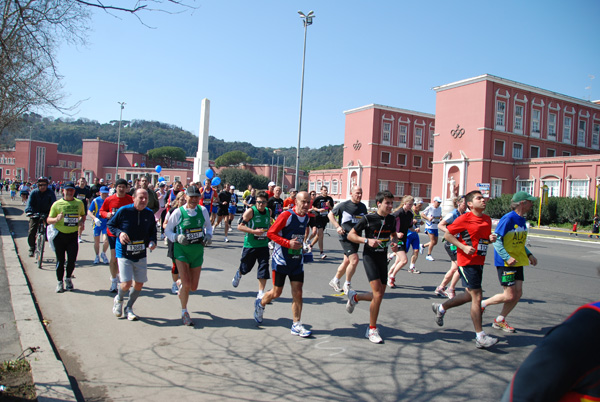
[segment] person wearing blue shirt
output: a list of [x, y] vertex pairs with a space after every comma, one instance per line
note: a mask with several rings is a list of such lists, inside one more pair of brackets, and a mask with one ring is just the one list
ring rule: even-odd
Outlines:
[[[108, 197], [109, 192], [109, 188], [103, 185], [99, 190], [100, 195], [92, 200], [88, 210], [88, 214], [91, 218], [93, 222], [94, 244], [94, 248], [96, 256], [94, 262], [95, 265], [99, 264], [101, 259], [103, 264], [108, 264], [109, 260], [105, 254], [109, 246], [107, 236], [107, 219], [101, 217], [99, 212], [105, 199]], [[104, 237], [102, 253], [100, 253], [100, 243], [102, 236]]]

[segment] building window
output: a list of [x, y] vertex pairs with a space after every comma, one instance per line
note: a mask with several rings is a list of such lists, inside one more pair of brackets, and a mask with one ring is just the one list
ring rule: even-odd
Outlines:
[[592, 147], [598, 148], [599, 144], [600, 136], [600, 124], [596, 123], [593, 124], [592, 139]]
[[[170, 175], [166, 175], [164, 176], [165, 178], [165, 182], [169, 183], [170, 181]], [[178, 180], [177, 176], [176, 179], [177, 180]]]
[[111, 179], [112, 181], [112, 175], [111, 173], [107, 173], [106, 176], [106, 180], [110, 181]]
[[181, 177], [179, 176], [174, 176], [174, 182], [181, 181]]
[[586, 140], [586, 128], [587, 122], [584, 120], [580, 120], [579, 123], [578, 127], [577, 140], [577, 145], [580, 146], [585, 146]]
[[432, 185], [428, 184], [426, 186], [426, 193], [425, 197], [428, 199], [432, 198], [431, 197], [431, 186]]
[[429, 150], [433, 151], [434, 145], [434, 130], [432, 129], [430, 129], [429, 134]]
[[413, 158], [413, 167], [418, 168], [420, 168], [422, 165], [422, 157], [417, 155], [416, 154]]
[[332, 184], [331, 191], [332, 194], [338, 194], [338, 181], [336, 180], [332, 180]]
[[534, 181], [532, 180], [518, 180], [517, 183], [517, 191], [524, 191], [532, 195], [534, 190]]
[[388, 181], [383, 180], [379, 180], [379, 191], [387, 191], [388, 189]]
[[411, 191], [411, 195], [414, 197], [419, 197], [420, 193], [420, 184], [412, 184]]
[[68, 171], [64, 171], [63, 174], [63, 179], [67, 180], [68, 178]]
[[588, 197], [589, 193], [589, 180], [570, 180], [569, 183], [569, 197]]
[[546, 156], [549, 157], [555, 157], [556, 155], [556, 150], [551, 148], [548, 148], [547, 151]]
[[45, 160], [46, 154], [46, 147], [36, 147], [36, 151], [35, 172], [35, 177], [38, 177], [45, 176], [46, 158]]
[[540, 135], [540, 121], [541, 111], [538, 109], [532, 109], [531, 131], [531, 136], [534, 137], [539, 137]]
[[320, 190], [322, 186], [322, 182], [321, 180], [317, 180], [317, 192], [320, 192]]
[[571, 143], [571, 134], [572, 118], [567, 116], [564, 117], [563, 132], [563, 142], [567, 143]]
[[501, 140], [495, 140], [494, 145], [494, 155], [497, 156], [505, 156], [505, 141]]
[[64, 160], [59, 160], [59, 167], [66, 167], [66, 161]]
[[405, 166], [406, 164], [406, 154], [402, 154], [401, 153], [397, 154], [397, 164], [400, 166]]
[[177, 161], [177, 166], [180, 167], [182, 166], [182, 162], [181, 161]]
[[382, 140], [382, 144], [386, 145], [390, 145], [391, 129], [392, 126], [391, 123], [384, 122], [383, 125]]
[[382, 153], [381, 151], [381, 163], [384, 164], [390, 164], [391, 158], [391, 154], [392, 153], [383, 151]]
[[74, 162], [72, 161], [68, 161], [68, 167], [70, 168], [74, 168]]
[[524, 107], [521, 105], [515, 105], [514, 127], [514, 132], [522, 134], [523, 132], [523, 117]]
[[418, 149], [422, 149], [423, 131], [423, 129], [418, 127], [415, 130], [415, 140], [414, 147]]
[[407, 142], [407, 138], [408, 126], [404, 125], [399, 125], [398, 145], [400, 147], [406, 147]]
[[313, 181], [309, 182], [309, 192], [315, 191], [315, 183], [316, 182]]
[[428, 168], [431, 169], [432, 169], [433, 165], [433, 158], [429, 157], [428, 160]]
[[548, 188], [548, 196], [551, 197], [558, 197], [560, 193], [560, 184], [559, 180], [544, 180], [543, 182], [542, 180], [542, 185], [546, 185]]
[[531, 146], [530, 149], [530, 158], [539, 158], [540, 148], [537, 146]]
[[551, 140], [556, 140], [556, 123], [557, 115], [554, 113], [550, 113], [548, 117], [548, 139]]
[[329, 181], [325, 181], [324, 183], [324, 187], [326, 187], [329, 192], [331, 190], [330, 183]]
[[146, 157], [144, 156], [141, 157], [142, 162], [145, 162], [146, 161]]
[[502, 179], [497, 179], [492, 178], [491, 181], [491, 198], [495, 198], [501, 196], [502, 194]]
[[8, 176], [10, 176], [10, 169], [6, 169], [5, 174]]
[[395, 187], [395, 195], [398, 196], [403, 196], [405, 193], [405, 184], [401, 182], [397, 182]]
[[512, 155], [514, 159], [522, 159], [523, 157], [523, 145], [519, 143], [514, 143], [513, 146], [513, 150]]
[[562, 154], [562, 156], [571, 156], [571, 152], [569, 151], [563, 151]]
[[81, 167], [81, 162], [77, 162], [76, 164], [76, 168], [80, 169]]
[[502, 101], [497, 101], [496, 110], [496, 129], [499, 130], [505, 130], [505, 118], [506, 106], [506, 102]]

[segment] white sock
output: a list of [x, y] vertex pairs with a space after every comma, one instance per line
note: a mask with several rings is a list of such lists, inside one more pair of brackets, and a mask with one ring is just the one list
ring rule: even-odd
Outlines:
[[182, 316], [186, 313], [188, 312], [187, 309], [182, 309]]
[[340, 279], [338, 279], [338, 278], [334, 276], [332, 280], [336, 283], [338, 283], [339, 285]]
[[442, 304], [440, 304], [438, 310], [440, 313], [444, 314], [446, 310], [444, 309]]
[[409, 267], [410, 269], [414, 269], [415, 268], [415, 264], [411, 263]]
[[486, 332], [482, 331], [477, 333], [476, 334], [477, 339], [481, 339], [484, 335], [485, 337], [485, 333]]
[[351, 285], [351, 282], [347, 281], [345, 281], [344, 286], [348, 286], [347, 287]]
[[504, 321], [505, 317], [501, 315], [499, 315], [496, 320], [498, 322]]
[[485, 301], [482, 301], [481, 303], [481, 307], [484, 308], [486, 307], [486, 305]]

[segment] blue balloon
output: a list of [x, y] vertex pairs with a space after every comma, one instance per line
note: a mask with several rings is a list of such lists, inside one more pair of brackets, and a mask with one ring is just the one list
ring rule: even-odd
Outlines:
[[212, 179], [214, 177], [214, 173], [212, 169], [209, 168], [205, 173], [205, 174], [208, 179]]
[[158, 174], [159, 173], [162, 171], [162, 167], [159, 165], [158, 164], [155, 168], [155, 170]]
[[161, 177], [158, 178], [159, 183], [160, 182], [164, 182], [165, 180], [165, 178], [161, 176]]
[[218, 186], [221, 182], [221, 179], [218, 177], [217, 177], [210, 183], [214, 186]]

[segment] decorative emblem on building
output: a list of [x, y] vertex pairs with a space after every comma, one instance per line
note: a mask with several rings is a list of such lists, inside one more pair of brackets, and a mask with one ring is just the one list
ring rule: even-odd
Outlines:
[[361, 143], [357, 140], [355, 144], [353, 144], [353, 147], [355, 150], [356, 151], [360, 150], [361, 146]]
[[465, 134], [465, 132], [464, 128], [460, 128], [460, 127], [457, 123], [457, 125], [456, 129], [452, 130], [451, 129], [451, 134], [455, 139], [460, 138]]

